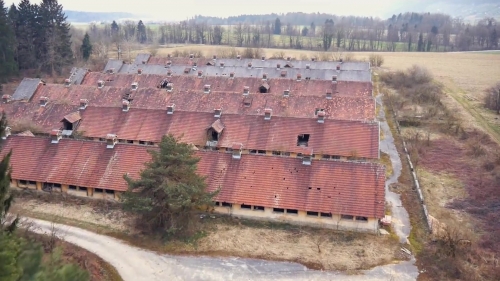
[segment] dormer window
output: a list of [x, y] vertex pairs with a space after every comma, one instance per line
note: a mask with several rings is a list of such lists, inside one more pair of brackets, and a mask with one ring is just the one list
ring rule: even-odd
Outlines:
[[204, 93], [206, 94], [210, 93], [211, 86], [207, 84], [208, 85], [204, 85]]
[[240, 143], [233, 143], [232, 148], [231, 146], [232, 152], [232, 158], [235, 159], [241, 159], [243, 145]]
[[105, 84], [105, 82], [103, 80], [99, 80], [97, 83], [98, 88], [103, 88]]
[[143, 73], [142, 69], [139, 68], [137, 71], [138, 75], [142, 75], [142, 71]]
[[230, 78], [234, 78], [235, 74], [236, 73], [232, 72], [230, 74]]
[[279, 68], [280, 70], [281, 66], [278, 62], [277, 67], [278, 70]]
[[137, 90], [138, 88], [138, 84], [139, 83], [135, 82], [131, 84], [131, 90]]
[[267, 80], [268, 76], [268, 74], [267, 73], [263, 73], [262, 79], [265, 80]]
[[225, 64], [224, 62], [221, 62], [220, 65], [221, 68], [224, 68]]
[[282, 77], [286, 77], [287, 73], [287, 71], [281, 71], [280, 76]]
[[51, 138], [51, 143], [56, 144], [61, 140], [62, 136], [62, 131], [58, 129], [53, 129], [50, 134]]
[[331, 92], [327, 92], [326, 95], [326, 99], [332, 99], [332, 93]]
[[244, 86], [243, 93], [243, 95], [248, 95], [249, 93], [249, 87], [248, 86]]
[[310, 64], [306, 64], [306, 69], [310, 69]]
[[118, 143], [118, 139], [117, 135], [113, 134], [107, 134], [106, 139], [106, 148], [114, 148], [114, 146]]
[[339, 65], [336, 66], [336, 70], [339, 71], [340, 71], [341, 67], [340, 63]]
[[68, 87], [71, 85], [71, 80], [69, 79], [65, 79], [65, 86]]
[[318, 117], [317, 122], [320, 123], [324, 123], [325, 118], [326, 114], [325, 111], [319, 111], [317, 115], [317, 119]]
[[176, 104], [172, 104], [168, 106], [167, 109], [167, 114], [172, 114], [174, 113], [175, 105]]
[[247, 68], [252, 68], [252, 63], [250, 61], [247, 66], [249, 67]]
[[[172, 71], [170, 70], [167, 71], [167, 76], [170, 77], [172, 76]], [[188, 70], [188, 72], [189, 72], [189, 71]]]
[[167, 65], [169, 68], [172, 64], [172, 61], [168, 60], [170, 61], [167, 61]]
[[241, 60], [241, 55], [238, 54], [237, 57], [238, 60]]
[[48, 104], [49, 98], [47, 97], [41, 97], [39, 102], [40, 106], [44, 107]]
[[272, 109], [268, 108], [267, 107], [264, 111], [264, 120], [270, 120], [272, 115]]
[[265, 61], [265, 56], [262, 56], [261, 59], [263, 61]]
[[190, 54], [189, 57], [191, 59], [195, 58], [194, 57], [194, 54]]
[[214, 117], [216, 118], [220, 118], [222, 113], [222, 109], [220, 108], [216, 108], [218, 109], [214, 109]]
[[332, 77], [332, 81], [335, 82], [337, 82], [337, 75], [333, 75]]
[[173, 90], [173, 83], [167, 83], [166, 88], [167, 92], [172, 92]]
[[299, 74], [301, 73], [297, 74], [297, 81], [301, 81], [301, 74]]
[[80, 99], [80, 105], [79, 109], [82, 110], [86, 109], [86, 108], [88, 105], [88, 100], [86, 99]]
[[129, 111], [130, 107], [130, 102], [127, 100], [123, 100], [122, 103], [122, 111], [127, 112]]
[[284, 90], [283, 95], [285, 97], [289, 97], [290, 95], [290, 90], [288, 89], [286, 90]]
[[250, 107], [252, 103], [252, 98], [251, 98], [247, 96], [247, 97], [244, 98], [243, 103], [244, 107]]

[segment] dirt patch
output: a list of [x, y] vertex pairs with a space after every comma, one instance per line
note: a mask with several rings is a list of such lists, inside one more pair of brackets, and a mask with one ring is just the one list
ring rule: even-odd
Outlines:
[[389, 178], [393, 173], [392, 163], [389, 155], [385, 153], [381, 152], [380, 155], [380, 163], [384, 165], [385, 165], [386, 177], [387, 178]]

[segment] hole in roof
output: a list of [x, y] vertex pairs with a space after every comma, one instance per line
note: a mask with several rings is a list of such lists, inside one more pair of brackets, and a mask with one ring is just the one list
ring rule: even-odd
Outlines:
[[317, 188], [317, 190], [321, 190], [321, 188]]
[[274, 195], [275, 198], [278, 198], [276, 197], [278, 196]]
[[285, 177], [282, 179], [285, 180]]
[[308, 187], [309, 190], [313, 189], [311, 188], [313, 187]]

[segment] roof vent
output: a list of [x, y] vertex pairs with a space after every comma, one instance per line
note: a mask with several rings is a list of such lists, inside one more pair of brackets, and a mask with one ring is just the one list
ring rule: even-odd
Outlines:
[[10, 102], [11, 98], [11, 96], [7, 94], [4, 94], [2, 97], [2, 101], [3, 103], [7, 103]]
[[220, 62], [220, 67], [223, 68], [224, 68], [225, 64], [224, 62]]
[[88, 99], [80, 99], [80, 105], [79, 109], [81, 110], [85, 110], [88, 105]]
[[167, 114], [172, 114], [174, 113], [175, 105], [176, 104], [172, 104], [168, 106], [167, 107]]
[[219, 118], [220, 118], [222, 113], [222, 109], [220, 108], [216, 108], [218, 109], [214, 109], [214, 117]]
[[194, 57], [194, 54], [190, 54], [189, 57], [191, 59], [195, 58]]
[[230, 78], [234, 78], [235, 74], [236, 73], [232, 72], [230, 74]]
[[98, 88], [103, 88], [105, 84], [105, 82], [103, 80], [99, 80], [97, 83]]
[[146, 64], [146, 60], [145, 62], [143, 59], [142, 64]]
[[248, 68], [252, 68], [252, 63], [250, 61], [248, 64]]
[[137, 71], [138, 75], [141, 75], [143, 71], [143, 70], [139, 68]]
[[268, 74], [267, 73], [263, 73], [262, 78], [263, 80], [267, 80], [268, 76]]
[[341, 58], [339, 60], [341, 64], [343, 61], [343, 59]]
[[106, 148], [114, 148], [115, 144], [117, 144], [118, 143], [118, 139], [117, 135], [113, 134], [107, 134], [106, 139]]
[[7, 138], [11, 135], [11, 127], [7, 126], [8, 127], [5, 127], [3, 134], [1, 138], [5, 140]]
[[332, 81], [335, 82], [337, 82], [337, 75], [333, 75], [332, 77]]
[[237, 54], [239, 55], [236, 56], [238, 60], [241, 60], [241, 55]]
[[306, 69], [310, 69], [310, 64], [306, 64]]
[[325, 111], [319, 111], [317, 114], [318, 119], [317, 120], [318, 123], [324, 123], [325, 118], [326, 114]]
[[303, 153], [301, 154], [303, 155], [302, 160], [302, 164], [305, 165], [311, 165], [312, 161], [312, 157], [313, 151], [312, 149], [305, 149]]
[[290, 61], [291, 59], [291, 57], [287, 57], [287, 61]]
[[290, 91], [291, 90], [288, 89], [284, 90], [283, 95], [285, 97], [289, 97], [290, 95]]
[[341, 67], [341, 65], [339, 64], [336, 66], [336, 70], [339, 71], [340, 71]]
[[327, 92], [326, 95], [326, 99], [332, 99], [332, 93], [331, 92]]
[[203, 76], [203, 71], [199, 70], [201, 71], [198, 71], [198, 78], [202, 78]]
[[138, 88], [138, 84], [139, 83], [135, 82], [131, 84], [131, 89], [133, 90], [137, 90]]
[[232, 158], [235, 159], [241, 159], [242, 152], [243, 146], [241, 143], [233, 143], [231, 149], [232, 147]]
[[123, 100], [122, 103], [122, 111], [126, 112], [129, 111], [130, 107], [130, 102], [127, 100]]
[[[167, 76], [170, 77], [172, 76], [172, 71], [170, 70], [167, 71]], [[189, 71], [188, 70], [188, 72], [189, 72]]]
[[172, 92], [173, 90], [173, 83], [167, 83], [166, 88], [167, 92]]
[[270, 120], [272, 115], [272, 109], [268, 108], [267, 107], [264, 111], [264, 120]]
[[297, 75], [297, 81], [301, 81], [301, 75], [299, 72]]
[[47, 104], [49, 100], [49, 98], [47, 97], [41, 97], [39, 103], [40, 101], [40, 106], [45, 107]]
[[315, 62], [313, 61], [316, 61], [316, 59], [317, 58], [313, 57], [312, 56], [311, 61]]
[[167, 66], [169, 66], [169, 67], [172, 65], [172, 61], [168, 60], [170, 61], [167, 61]]
[[71, 85], [71, 80], [69, 79], [65, 79], [65, 86], [68, 87]]
[[249, 94], [249, 89], [251, 89], [247, 86], [244, 86], [243, 91], [243, 95], [245, 96]]
[[50, 134], [51, 139], [51, 143], [56, 144], [57, 144], [62, 137], [62, 131], [58, 129], [53, 129]]
[[204, 85], [204, 93], [206, 94], [210, 93], [211, 90], [211, 86], [209, 84], [205, 84], [207, 85]]
[[281, 75], [280, 73], [281, 77], [286, 77], [287, 73], [287, 71], [281, 71]]
[[263, 61], [265, 61], [265, 56], [262, 56], [261, 59]]
[[110, 74], [114, 74], [115, 73], [115, 69], [113, 68], [111, 68], [107, 70], [107, 73]]
[[217, 58], [217, 56], [215, 55], [213, 55], [213, 60], [216, 60]]
[[280, 69], [281, 68], [281, 64], [278, 63], [276, 67], [278, 68], [276, 69]]

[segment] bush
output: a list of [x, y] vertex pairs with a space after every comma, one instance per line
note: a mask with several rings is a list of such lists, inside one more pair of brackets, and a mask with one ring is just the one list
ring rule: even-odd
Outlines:
[[384, 62], [384, 60], [383, 56], [376, 54], [371, 54], [369, 57], [369, 61], [371, 66], [374, 67], [381, 67]]
[[499, 105], [497, 104], [499, 96], [500, 85], [499, 81], [496, 85], [489, 88], [485, 90], [484, 103], [485, 108], [492, 110], [499, 110]]

